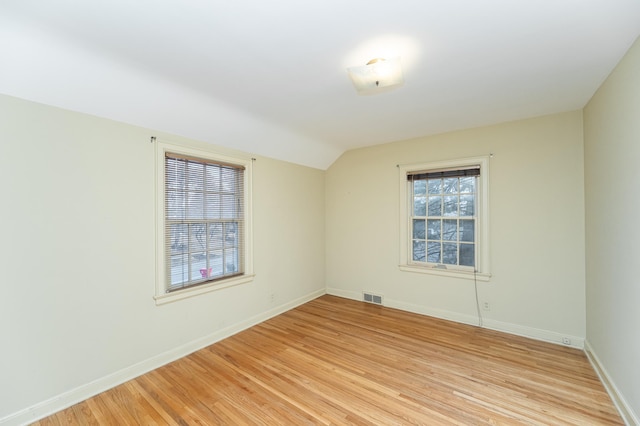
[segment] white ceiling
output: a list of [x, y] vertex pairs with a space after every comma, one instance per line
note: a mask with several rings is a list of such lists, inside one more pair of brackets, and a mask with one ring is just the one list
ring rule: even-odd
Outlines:
[[[325, 170], [344, 151], [358, 147], [582, 108], [640, 33], [640, 0], [396, 0], [392, 2], [356, 0], [92, 0], [0, 0], [0, 93], [118, 120]], [[371, 58], [401, 56], [406, 84], [397, 89], [373, 96], [357, 96], [345, 68], [366, 63]]]

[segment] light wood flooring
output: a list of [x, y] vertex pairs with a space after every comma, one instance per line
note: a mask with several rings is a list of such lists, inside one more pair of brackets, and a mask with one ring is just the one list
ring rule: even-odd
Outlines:
[[183, 425], [303, 425], [307, 424], [426, 425], [616, 425], [624, 424], [583, 352], [579, 350], [350, 300], [326, 295], [35, 423], [39, 425], [145, 425], [160, 424]]

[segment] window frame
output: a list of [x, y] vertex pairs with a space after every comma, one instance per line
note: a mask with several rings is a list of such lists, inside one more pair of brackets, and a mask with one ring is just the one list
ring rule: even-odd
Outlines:
[[[191, 297], [232, 286], [250, 282], [254, 279], [253, 264], [252, 189], [252, 159], [220, 154], [215, 152], [198, 149], [172, 143], [156, 140], [155, 161], [156, 226], [155, 236], [156, 246], [155, 303], [159, 305]], [[165, 158], [167, 153], [180, 155], [217, 163], [224, 163], [244, 168], [243, 185], [244, 197], [243, 201], [244, 219], [244, 244], [242, 248], [242, 256], [244, 260], [244, 273], [169, 291], [166, 247], [165, 242], [166, 213], [165, 208]]]
[[[489, 226], [489, 187], [489, 156], [467, 158], [423, 163], [398, 165], [399, 171], [399, 203], [400, 207], [399, 220], [399, 267], [401, 271], [422, 273], [483, 281], [489, 281], [490, 277]], [[413, 195], [410, 191], [411, 182], [407, 179], [407, 175], [419, 172], [427, 172], [470, 168], [479, 166], [480, 172], [477, 182], [476, 194], [476, 240], [475, 244], [476, 260], [474, 267], [451, 265], [417, 263], [412, 260], [412, 243], [411, 228]]]

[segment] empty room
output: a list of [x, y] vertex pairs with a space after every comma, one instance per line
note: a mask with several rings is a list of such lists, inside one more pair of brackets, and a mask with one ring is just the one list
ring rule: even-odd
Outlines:
[[635, 0], [475, 1], [444, 2], [399, 0], [393, 3], [350, 1], [139, 1], [3, 0], [0, 4], [0, 166], [2, 241], [0, 255], [3, 294], [0, 298], [0, 426], [75, 424], [219, 424], [640, 425], [640, 284], [635, 267], [640, 258], [640, 227], [635, 226], [640, 196], [640, 2]]

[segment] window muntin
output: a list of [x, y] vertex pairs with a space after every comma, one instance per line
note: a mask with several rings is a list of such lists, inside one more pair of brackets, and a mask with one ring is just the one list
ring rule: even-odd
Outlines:
[[243, 207], [243, 187], [244, 167], [220, 164], [203, 159], [188, 158], [170, 153], [165, 153], [165, 235], [167, 264], [167, 290], [173, 291], [178, 289], [244, 273], [242, 253], [244, 222]]

